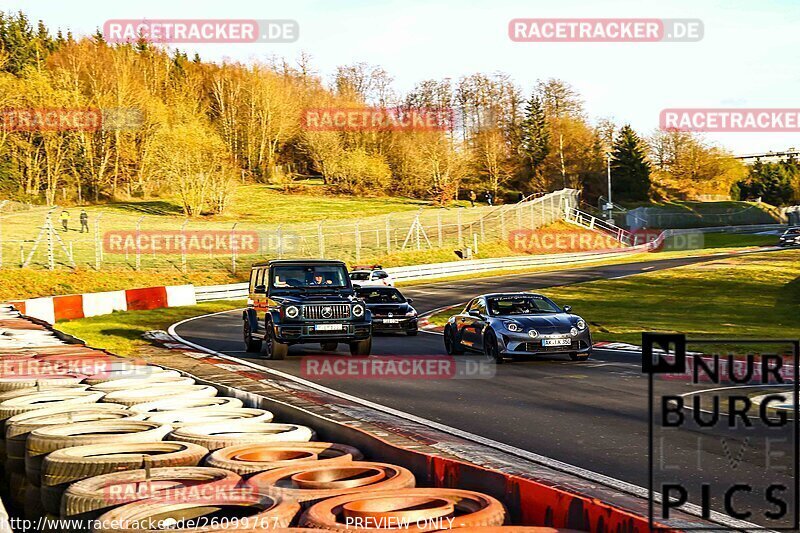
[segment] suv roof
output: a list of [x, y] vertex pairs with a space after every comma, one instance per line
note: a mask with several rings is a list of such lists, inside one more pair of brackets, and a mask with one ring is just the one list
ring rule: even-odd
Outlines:
[[313, 259], [280, 259], [278, 260], [274, 260], [258, 262], [252, 264], [251, 268], [278, 265], [314, 265], [318, 264], [337, 265], [345, 265], [343, 261], [335, 260]]

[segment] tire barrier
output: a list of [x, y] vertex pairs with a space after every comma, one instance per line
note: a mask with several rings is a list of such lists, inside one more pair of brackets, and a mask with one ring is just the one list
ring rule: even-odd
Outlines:
[[388, 490], [411, 488], [415, 486], [415, 478], [409, 470], [390, 464], [358, 461], [345, 464], [320, 466], [304, 465], [285, 467], [259, 473], [248, 479], [247, 484], [255, 490], [268, 494], [275, 494], [306, 504], [334, 496], [366, 492], [370, 493]]
[[243, 407], [243, 402], [237, 398], [223, 397], [209, 397], [205, 398], [179, 398], [159, 400], [133, 405], [129, 409], [138, 413], [153, 413], [198, 408], [239, 408]]
[[37, 410], [49, 407], [56, 407], [74, 405], [96, 403], [105, 396], [102, 392], [87, 390], [53, 390], [25, 395], [3, 401], [0, 405], [0, 420], [5, 420], [15, 415], [30, 411]]
[[77, 481], [101, 475], [129, 470], [137, 470], [146, 466], [154, 468], [197, 466], [208, 453], [208, 449], [189, 443], [166, 441], [148, 443], [120, 443], [104, 445], [84, 445], [57, 450], [47, 455], [42, 464], [41, 477], [41, 490], [43, 503], [47, 513], [59, 516], [61, 511], [60, 503], [63, 494], [69, 485]]
[[189, 442], [205, 447], [210, 451], [241, 444], [253, 444], [266, 442], [293, 441], [305, 442], [314, 439], [314, 432], [308, 427], [290, 424], [250, 422], [233, 425], [225, 423], [190, 425], [173, 431], [169, 436], [170, 440]]
[[45, 426], [104, 420], [131, 419], [141, 419], [143, 415], [138, 415], [117, 404], [84, 404], [47, 408], [31, 411], [13, 416], [6, 421], [5, 436], [5, 471], [25, 473], [25, 454], [28, 434], [34, 430]]
[[248, 444], [228, 447], [216, 450], [204, 462], [209, 466], [228, 469], [242, 475], [256, 473], [283, 467], [296, 466], [325, 466], [343, 464], [363, 460], [363, 455], [359, 450], [353, 447], [341, 444], [322, 442], [283, 442], [277, 443]]
[[455, 489], [416, 488], [412, 489], [350, 494], [328, 498], [311, 506], [301, 517], [299, 525], [305, 527], [320, 528], [333, 531], [369, 530], [423, 532], [468, 527], [501, 526], [506, 518], [505, 509], [499, 501], [491, 497], [477, 492]]
[[238, 487], [241, 481], [240, 476], [227, 470], [205, 467], [183, 466], [133, 470], [105, 474], [84, 479], [71, 484], [64, 492], [60, 502], [60, 518], [87, 520], [98, 518], [104, 512], [136, 501], [157, 498], [166, 503], [178, 504], [190, 502], [220, 503], [220, 494], [227, 494]]
[[86, 422], [43, 427], [30, 433], [27, 440], [25, 462], [26, 477], [31, 484], [38, 486], [40, 482], [41, 466], [44, 456], [51, 452], [59, 449], [88, 444], [103, 444], [129, 442], [153, 442], [162, 440], [173, 429], [169, 426], [146, 421], [119, 420], [115, 421]]
[[[342, 443], [313, 441], [316, 433], [309, 427], [273, 419], [272, 412], [245, 406], [241, 399], [217, 396], [219, 390], [173, 370], [120, 358], [82, 345], [66, 344], [50, 329], [0, 306], [0, 454], [6, 454], [0, 492], [18, 506], [11, 515], [50, 521], [42, 531], [88, 531], [88, 521], [69, 527], [58, 519], [93, 518], [95, 531], [151, 531], [138, 526], [151, 519], [173, 532], [231, 531], [322, 532], [375, 529], [429, 531], [458, 527], [469, 533], [477, 529], [485, 533], [556, 533], [556, 529], [507, 525], [510, 520], [500, 501], [478, 492], [455, 489], [414, 488], [417, 482], [409, 469], [384, 462], [366, 462], [360, 450]], [[645, 531], [631, 521], [638, 518], [624, 511], [598, 505], [596, 511], [624, 513], [631, 533]], [[432, 456], [430, 482], [441, 485], [439, 457]], [[396, 528], [390, 520], [408, 522], [407, 527]], [[551, 523], [546, 517], [533, 523]]]
[[90, 389], [102, 392], [109, 394], [113, 392], [124, 391], [129, 391], [137, 389], [165, 385], [173, 386], [186, 385], [195, 385], [195, 379], [170, 374], [169, 372], [162, 372], [140, 377], [123, 378], [107, 381], [103, 381], [91, 386]]
[[[177, 502], [162, 498], [154, 498], [134, 502], [112, 510], [100, 516], [98, 521], [101, 525], [106, 524], [145, 524], [156, 519], [164, 519], [172, 523], [168, 531], [193, 533], [222, 531], [229, 532], [274, 530], [276, 528], [288, 528], [300, 510], [299, 504], [272, 496], [258, 494], [248, 490], [232, 489], [218, 496], [220, 500], [224, 500], [225, 504], [210, 505], [204, 500]], [[95, 533], [120, 532], [155, 533], [156, 530], [115, 528], [106, 530], [102, 527], [94, 530]], [[190, 527], [197, 523], [210, 524], [215, 523], [205, 518], [220, 511], [224, 511], [228, 519], [224, 521], [217, 521], [215, 525], [206, 525], [199, 527]], [[189, 527], [180, 527], [182, 522]]]
[[119, 403], [127, 406], [131, 406], [141, 402], [146, 399], [154, 397], [179, 398], [213, 397], [219, 392], [214, 387], [206, 385], [175, 385], [166, 383], [162, 383], [147, 387], [138, 388], [127, 390], [118, 390], [109, 393], [103, 398], [103, 402]]
[[146, 416], [147, 420], [169, 425], [176, 429], [195, 424], [220, 422], [228, 420], [240, 422], [272, 422], [273, 414], [266, 410], [251, 408], [223, 408], [213, 407], [211, 408], [194, 408], [156, 413]]

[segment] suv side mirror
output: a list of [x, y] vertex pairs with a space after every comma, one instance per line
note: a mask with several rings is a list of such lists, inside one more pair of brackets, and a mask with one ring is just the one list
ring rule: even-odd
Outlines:
[[571, 313], [572, 309], [573, 308], [569, 305], [565, 305], [563, 308], [563, 311], [566, 313]]
[[410, 304], [414, 302], [413, 298], [408, 298], [407, 297], [406, 302]]
[[266, 286], [262, 284], [263, 285], [256, 285], [254, 288], [254, 293], [263, 294], [267, 293], [266, 292]]
[[468, 314], [473, 317], [479, 318], [483, 317], [478, 309], [472, 309], [468, 311]]
[[354, 290], [360, 290], [362, 288], [360, 284], [357, 284], [353, 283], [352, 286]]

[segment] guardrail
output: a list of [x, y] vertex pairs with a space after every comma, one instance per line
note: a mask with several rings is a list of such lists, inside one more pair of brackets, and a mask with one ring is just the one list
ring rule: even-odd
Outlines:
[[[535, 266], [546, 266], [587, 262], [608, 258], [623, 257], [630, 254], [650, 251], [660, 246], [665, 238], [692, 233], [744, 233], [758, 231], [779, 230], [787, 226], [779, 224], [755, 225], [727, 227], [714, 227], [690, 229], [675, 229], [665, 230], [652, 242], [624, 248], [598, 251], [558, 254], [515, 256], [474, 260], [469, 260], [389, 268], [385, 269], [397, 281], [424, 280], [442, 278], [480, 272], [523, 269]], [[248, 294], [248, 283], [236, 283], [236, 284], [196, 287], [196, 301], [203, 301], [246, 298]]]

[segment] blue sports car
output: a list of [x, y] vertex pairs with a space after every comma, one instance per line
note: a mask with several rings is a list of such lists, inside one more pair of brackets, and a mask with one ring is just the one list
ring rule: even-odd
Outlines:
[[450, 317], [444, 329], [444, 343], [448, 354], [462, 354], [467, 350], [479, 351], [500, 364], [504, 359], [517, 356], [562, 353], [567, 355], [573, 360], [587, 360], [592, 350], [591, 335], [586, 321], [571, 312], [571, 306], [560, 307], [546, 296], [533, 293], [498, 293], [479, 296], [471, 301], [461, 313]]

